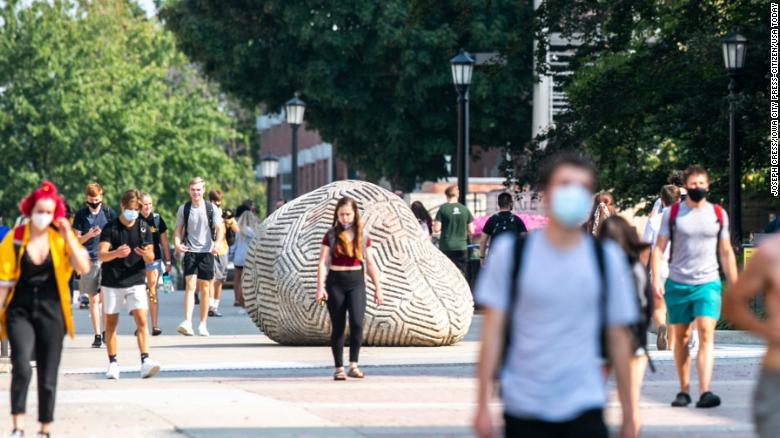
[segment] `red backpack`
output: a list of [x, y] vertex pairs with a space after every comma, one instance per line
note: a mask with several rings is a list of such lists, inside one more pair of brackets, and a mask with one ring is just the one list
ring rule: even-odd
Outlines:
[[[674, 204], [671, 207], [669, 219], [669, 238], [670, 250], [669, 265], [672, 261], [673, 249], [673, 240], [674, 236], [676, 219], [679, 213], [680, 207], [682, 201]], [[712, 204], [718, 222], [720, 227], [718, 233], [718, 237], [717, 241], [719, 241], [719, 237], [723, 229], [724, 223], [724, 216], [722, 207], [717, 204]], [[716, 250], [717, 252], [717, 245]]]

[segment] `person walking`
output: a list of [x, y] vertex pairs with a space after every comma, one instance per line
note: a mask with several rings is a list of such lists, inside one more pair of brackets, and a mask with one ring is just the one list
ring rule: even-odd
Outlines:
[[192, 313], [194, 309], [194, 298], [196, 287], [200, 292], [200, 321], [197, 332], [201, 336], [209, 336], [207, 325], [209, 306], [209, 296], [215, 272], [215, 255], [218, 250], [218, 244], [223, 238], [221, 225], [222, 219], [218, 211], [211, 202], [204, 200], [205, 182], [201, 177], [195, 177], [189, 183], [188, 189], [191, 200], [180, 206], [177, 212], [174, 244], [176, 252], [183, 255], [183, 262], [185, 281], [184, 319], [177, 328], [177, 332], [186, 336], [194, 335], [192, 324]]
[[[653, 318], [657, 328], [657, 337], [656, 341], [657, 349], [663, 351], [669, 349], [673, 349], [673, 336], [670, 335], [667, 323], [667, 311], [665, 303], [663, 299], [654, 299], [655, 307]], [[661, 228], [662, 214], [656, 214], [648, 219], [643, 235], [643, 240], [651, 245], [651, 252], [655, 248], [658, 236]], [[662, 187], [660, 197], [662, 204], [662, 211], [667, 208], [680, 201], [680, 192], [678, 186], [669, 184]], [[664, 252], [660, 267], [660, 281], [665, 282], [669, 275], [669, 247]]]
[[73, 228], [81, 243], [88, 251], [91, 263], [91, 268], [89, 272], [79, 277], [78, 288], [80, 293], [88, 296], [88, 304], [91, 322], [94, 334], [93, 348], [100, 348], [103, 343], [101, 328], [101, 322], [105, 328], [105, 317], [101, 317], [102, 296], [100, 288], [101, 280], [101, 264], [97, 257], [99, 240], [102, 230], [108, 222], [116, 219], [116, 213], [109, 207], [103, 205], [103, 190], [99, 183], [89, 183], [85, 189], [85, 205], [75, 212]]
[[147, 292], [149, 300], [149, 307], [152, 326], [152, 336], [158, 336], [163, 333], [158, 324], [159, 319], [159, 307], [157, 291], [160, 278], [163, 274], [169, 274], [172, 264], [169, 240], [167, 236], [168, 227], [162, 216], [155, 212], [152, 200], [151, 195], [147, 193], [141, 193], [141, 207], [139, 219], [143, 221], [151, 233], [153, 239], [154, 261], [146, 266], [146, 270]]
[[90, 271], [90, 258], [65, 217], [65, 205], [51, 182], [46, 181], [20, 202], [20, 212], [30, 220], [28, 224], [18, 226], [4, 237], [0, 246], [0, 313], [1, 337], [10, 341], [12, 370], [10, 395], [13, 426], [12, 437], [22, 437], [28, 389], [32, 374], [31, 361], [35, 359], [37, 376], [39, 436], [48, 437], [54, 416], [58, 372], [65, 333], [73, 338], [74, 330], [70, 304], [68, 284], [73, 270], [85, 274]]
[[[615, 370], [622, 411], [621, 438], [634, 437], [637, 411], [630, 392], [630, 373], [631, 343], [628, 327], [637, 322], [638, 314], [631, 276], [624, 254], [614, 242], [599, 242], [582, 229], [590, 210], [595, 174], [590, 162], [576, 155], [561, 155], [551, 158], [541, 172], [540, 188], [544, 194], [543, 207], [550, 219], [547, 227], [522, 236], [507, 233], [496, 239], [475, 291], [476, 300], [484, 309], [477, 374], [478, 380], [477, 407], [473, 424], [477, 437], [494, 437], [495, 433], [490, 406], [495, 378], [499, 377], [504, 409], [505, 437], [608, 437], [602, 413], [607, 397], [605, 376], [602, 369], [602, 355], [608, 355]], [[604, 334], [606, 342], [602, 344], [600, 334]]]
[[448, 201], [438, 209], [433, 226], [433, 233], [440, 233], [439, 248], [456, 266], [465, 277], [468, 258], [468, 237], [474, 234], [473, 216], [467, 207], [458, 202], [459, 190], [455, 184], [444, 190]]
[[497, 236], [502, 233], [507, 232], [518, 234], [529, 232], [524, 222], [512, 212], [513, 201], [511, 193], [501, 193], [498, 197], [498, 201], [499, 211], [490, 217], [483, 228], [480, 244], [480, 264], [484, 266], [488, 244]]
[[244, 307], [244, 301], [242, 287], [242, 279], [243, 269], [246, 262], [246, 256], [251, 242], [255, 235], [255, 229], [260, 223], [256, 215], [247, 207], [240, 206], [236, 209], [239, 214], [237, 224], [239, 230], [236, 237], [236, 247], [234, 257], [235, 278], [234, 283], [235, 304], [239, 307]]
[[136, 189], [130, 189], [123, 194], [120, 203], [122, 213], [120, 217], [108, 223], [101, 233], [98, 254], [98, 259], [102, 262], [101, 283], [104, 293], [104, 312], [106, 316], [106, 343], [109, 365], [106, 374], [107, 379], [119, 379], [120, 371], [117, 359], [117, 345], [116, 332], [122, 303], [126, 303], [127, 310], [133, 317], [136, 327], [136, 336], [141, 359], [141, 378], [151, 378], [159, 372], [161, 366], [149, 357], [147, 321], [148, 299], [146, 289], [146, 265], [152, 263], [154, 259], [153, 237], [146, 222], [139, 219], [141, 204], [141, 195]]
[[[755, 390], [753, 401], [753, 418], [756, 434], [762, 438], [775, 438], [780, 436], [780, 236], [773, 236], [762, 244], [758, 251], [752, 256], [738, 280], [724, 297], [724, 313], [735, 326], [753, 333], [766, 341], [767, 349], [763, 357], [761, 371]], [[750, 301], [763, 295], [766, 313], [766, 318], [760, 320], [749, 307]]]
[[421, 233], [426, 239], [430, 239], [433, 227], [433, 221], [428, 211], [423, 204], [419, 201], [414, 201], [410, 207], [418, 222], [420, 226]]
[[227, 208], [223, 213], [222, 206], [223, 195], [221, 191], [217, 190], [213, 190], [209, 192], [209, 201], [216, 207], [215, 214], [222, 218], [222, 223], [218, 227], [223, 238], [216, 242], [214, 277], [212, 284], [212, 292], [209, 302], [209, 307], [208, 316], [213, 317], [222, 317], [223, 315], [219, 310], [220, 300], [224, 282], [227, 278], [229, 259], [228, 261], [229, 247], [232, 242], [228, 242], [228, 236], [234, 236], [238, 229], [236, 222], [233, 217], [231, 212]]
[[608, 217], [616, 214], [613, 196], [607, 192], [598, 192], [593, 199], [593, 205], [589, 219], [586, 225], [586, 230], [590, 232], [593, 236], [597, 236], [601, 225]]
[[[709, 175], [702, 166], [694, 165], [685, 170], [684, 180], [687, 190], [686, 200], [673, 205], [664, 211], [660, 230], [652, 256], [652, 277], [656, 298], [665, 300], [669, 315], [668, 320], [673, 326], [675, 364], [681, 389], [672, 403], [672, 407], [686, 407], [692, 402], [689, 389], [690, 359], [688, 343], [692, 327], [697, 327], [699, 336], [699, 348], [697, 356], [697, 366], [700, 394], [696, 407], [707, 408], [719, 406], [722, 400], [710, 390], [714, 359], [713, 355], [715, 327], [720, 316], [721, 304], [721, 280], [719, 272], [719, 261], [728, 281], [732, 286], [737, 280], [736, 260], [730, 241], [728, 216], [720, 206], [709, 203], [706, 199], [709, 192]], [[663, 253], [670, 244], [669, 278], [662, 283]]]
[[[354, 378], [364, 378], [364, 373], [358, 368], [359, 354], [364, 334], [363, 326], [366, 304], [365, 270], [375, 286], [374, 298], [378, 306], [383, 305], [383, 298], [380, 286], [378, 271], [372, 259], [371, 241], [367, 236], [360, 218], [357, 202], [352, 198], [344, 197], [337, 202], [331, 227], [323, 237], [320, 252], [317, 275], [317, 286], [315, 300], [321, 303], [326, 301], [332, 327], [331, 345], [335, 366], [334, 380], [341, 381], [346, 380], [347, 376]], [[349, 315], [350, 340], [349, 371], [345, 373], [343, 362], [343, 352], [347, 314]]]

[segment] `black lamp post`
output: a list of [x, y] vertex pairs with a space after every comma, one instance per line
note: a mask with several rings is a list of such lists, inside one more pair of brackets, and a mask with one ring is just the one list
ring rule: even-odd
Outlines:
[[305, 110], [305, 104], [298, 96], [297, 92], [293, 98], [286, 102], [285, 106], [286, 118], [286, 122], [291, 126], [292, 132], [292, 199], [296, 198], [298, 195], [298, 155], [297, 132], [298, 127], [302, 124]]
[[729, 180], [729, 212], [731, 227], [731, 234], [735, 249], [739, 252], [742, 241], [741, 194], [741, 159], [737, 136], [737, 130], [735, 112], [735, 101], [737, 86], [737, 78], [743, 69], [748, 41], [745, 37], [733, 31], [722, 39], [722, 44], [724, 63], [730, 80], [728, 88], [729, 92], [729, 159], [730, 163]]
[[472, 77], [473, 68], [475, 61], [462, 48], [458, 55], [450, 60], [453, 82], [458, 93], [458, 125], [457, 148], [457, 171], [459, 194], [459, 202], [466, 206], [466, 197], [468, 190], [469, 156], [469, 125], [468, 90]]
[[277, 177], [278, 173], [278, 159], [272, 156], [266, 156], [261, 159], [259, 169], [259, 176], [266, 179], [266, 192], [267, 202], [266, 217], [271, 215], [273, 208], [273, 191], [272, 187], [273, 179]]

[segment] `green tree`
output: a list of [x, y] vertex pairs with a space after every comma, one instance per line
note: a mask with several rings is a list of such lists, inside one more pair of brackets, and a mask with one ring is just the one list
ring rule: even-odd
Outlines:
[[250, 107], [262, 103], [272, 109], [278, 108], [298, 90], [307, 103], [306, 118], [308, 126], [336, 145], [338, 155], [352, 167], [365, 172], [371, 180], [387, 176], [396, 187], [409, 189], [420, 179], [433, 179], [445, 175], [444, 154], [454, 154], [456, 127], [456, 95], [451, 82], [449, 60], [461, 46], [472, 52], [500, 52], [507, 63], [477, 69], [471, 91], [471, 143], [489, 147], [521, 146], [530, 140], [531, 40], [531, 12], [529, 2], [506, 0], [452, 0], [416, 3], [405, 0], [323, 2], [319, 0], [252, 0], [241, 2], [224, 2], [216, 0], [169, 0], [162, 5], [161, 16], [166, 26], [173, 31], [182, 50], [201, 65], [206, 74]]
[[[743, 159], [743, 185], [747, 197], [768, 199], [768, 103], [767, 89], [769, 29], [766, 2], [755, 0], [717, 1], [713, 0], [605, 2], [597, 0], [547, 0], [538, 13], [537, 34], [541, 48], [551, 33], [558, 32], [584, 40], [572, 63], [574, 74], [564, 86], [572, 109], [556, 121], [556, 128], [547, 135], [548, 149], [530, 148], [524, 151], [530, 165], [517, 169], [527, 178], [532, 178], [540, 158], [562, 149], [581, 149], [591, 154], [599, 165], [601, 186], [613, 190], [621, 206], [631, 206], [643, 201], [653, 201], [670, 173], [694, 163], [702, 164], [711, 171], [713, 200], [727, 203], [728, 181], [728, 81], [723, 64], [720, 40], [734, 24], [750, 41], [744, 74], [739, 79], [741, 93], [736, 100]], [[538, 59], [544, 61], [545, 52], [541, 50]], [[547, 67], [540, 63], [540, 72]]]
[[54, 181], [72, 206], [81, 203], [84, 184], [93, 181], [100, 182], [106, 190], [106, 201], [116, 208], [121, 191], [133, 187], [150, 192], [157, 201], [158, 210], [170, 218], [178, 204], [186, 199], [187, 181], [196, 174], [206, 178], [211, 188], [222, 188], [227, 193], [249, 193], [254, 185], [250, 159], [244, 155], [230, 159], [221, 146], [237, 137], [233, 122], [209, 93], [207, 85], [176, 49], [172, 35], [147, 18], [134, 2], [123, 0], [107, 0], [96, 2], [77, 2], [57, 0], [29, 2], [4, 1], [0, 39], [0, 152], [3, 157], [0, 167], [0, 211], [12, 217], [20, 197], [45, 178]]

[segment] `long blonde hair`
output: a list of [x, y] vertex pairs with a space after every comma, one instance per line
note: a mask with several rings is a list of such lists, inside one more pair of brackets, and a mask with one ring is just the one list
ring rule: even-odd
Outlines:
[[[333, 222], [332, 226], [335, 232], [336, 242], [335, 248], [332, 249], [335, 254], [339, 254], [362, 261], [364, 256], [362, 250], [363, 246], [362, 235], [363, 227], [361, 221], [357, 203], [353, 198], [347, 197], [343, 197], [337, 202], [334, 212]], [[348, 237], [347, 229], [342, 226], [338, 220], [338, 212], [340, 208], [345, 206], [351, 207], [354, 214], [353, 226], [355, 235], [351, 246]]]

